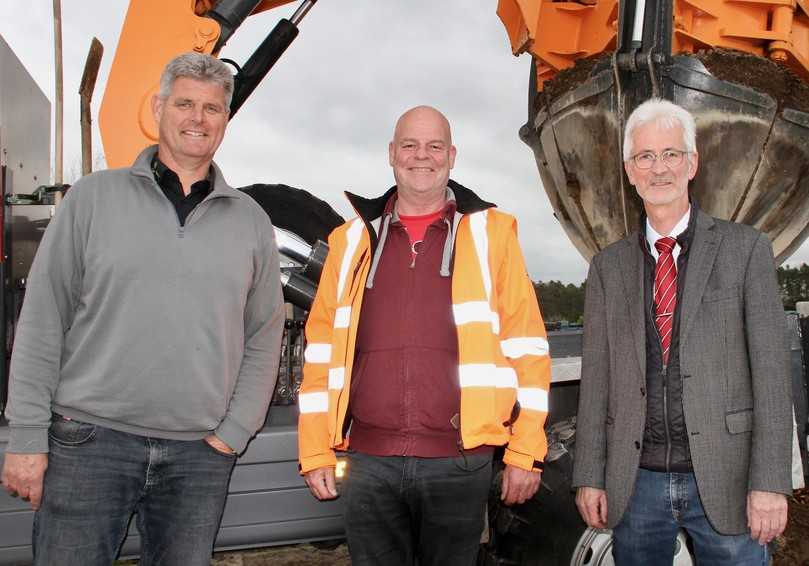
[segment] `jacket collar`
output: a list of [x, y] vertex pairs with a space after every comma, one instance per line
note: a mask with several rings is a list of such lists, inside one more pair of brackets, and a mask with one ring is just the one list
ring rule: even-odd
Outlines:
[[[683, 348], [696, 313], [701, 303], [707, 281], [712, 270], [721, 236], [712, 217], [699, 209], [696, 200], [691, 198], [692, 209], [688, 227], [685, 233], [678, 238], [678, 242], [689, 255], [682, 297], [677, 299], [683, 303], [680, 307], [680, 324], [679, 329], [680, 347]], [[643, 289], [645, 272], [644, 267], [645, 256], [650, 255], [645, 235], [645, 216], [641, 216], [641, 229], [628, 237], [619, 252], [618, 264], [627, 267], [621, 271], [630, 314], [630, 330], [633, 334], [641, 378], [645, 379], [646, 369], [645, 346], [645, 322]]]
[[[148, 179], [158, 189], [160, 189], [155, 180], [152, 168], [152, 159], [156, 154], [159, 145], [155, 144], [144, 149], [138, 156], [131, 167], [130, 171], [132, 175]], [[222, 197], [233, 198], [243, 198], [243, 193], [234, 189], [227, 184], [221, 171], [215, 162], [211, 162], [213, 185], [212, 191], [205, 199]]]
[[[371, 289], [385, 243], [390, 223], [399, 219], [395, 204], [396, 185], [381, 196], [374, 199], [368, 199], [346, 192], [347, 197], [365, 224], [369, 237], [372, 256], [370, 269], [366, 282], [366, 288]], [[445, 208], [444, 221], [448, 226], [448, 233], [445, 240], [440, 271], [440, 276], [450, 277], [455, 237], [457, 233], [458, 225], [463, 215], [472, 213], [494, 207], [495, 205], [482, 200], [472, 191], [449, 179], [447, 190], [447, 204]]]
[[[393, 186], [382, 195], [375, 198], [367, 198], [348, 192], [344, 193], [357, 213], [367, 224], [382, 216], [389, 200], [397, 190], [397, 186]], [[483, 200], [471, 190], [450, 179], [447, 185], [454, 195], [458, 212], [464, 215], [495, 207], [495, 204]]]

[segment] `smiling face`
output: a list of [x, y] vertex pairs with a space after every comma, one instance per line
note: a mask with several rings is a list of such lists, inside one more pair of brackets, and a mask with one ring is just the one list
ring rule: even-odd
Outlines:
[[685, 211], [688, 206], [688, 183], [696, 175], [699, 155], [695, 152], [687, 154], [679, 165], [672, 167], [665, 165], [660, 157], [665, 150], [685, 151], [683, 130], [680, 124], [670, 128], [661, 128], [655, 121], [638, 126], [632, 131], [632, 146], [633, 156], [645, 152], [653, 152], [658, 156], [651, 168], [644, 170], [637, 167], [632, 159], [627, 160], [624, 164], [627, 175], [648, 211], [649, 207], [669, 207], [673, 209]]
[[456, 150], [452, 144], [449, 123], [441, 113], [429, 107], [417, 107], [407, 112], [399, 119], [394, 134], [394, 138], [389, 145], [389, 159], [397, 183], [399, 198], [407, 202], [421, 203], [436, 202], [444, 198], [450, 171], [454, 165]]
[[229, 110], [227, 106], [225, 92], [221, 85], [211, 82], [201, 81], [185, 77], [178, 77], [174, 82], [170, 95], [164, 99], [156, 95], [152, 100], [152, 110], [159, 127], [159, 158], [170, 168], [192, 169], [209, 165], [223, 138], [228, 119]]

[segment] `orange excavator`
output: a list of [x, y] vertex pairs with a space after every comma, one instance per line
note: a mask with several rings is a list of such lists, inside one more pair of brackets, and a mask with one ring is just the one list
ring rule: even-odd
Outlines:
[[[702, 208], [716, 216], [750, 224], [767, 233], [779, 260], [787, 258], [806, 239], [809, 209], [805, 204], [809, 185], [809, 0], [498, 0], [497, 13], [505, 26], [514, 55], [529, 53], [532, 57], [528, 121], [519, 133], [535, 153], [541, 179], [557, 217], [574, 245], [586, 259], [635, 228], [641, 207], [623, 174], [620, 148], [623, 122], [636, 105], [651, 96], [668, 97], [696, 115], [702, 167], [691, 188]], [[107, 163], [112, 167], [127, 165], [143, 146], [156, 140], [157, 132], [148, 107], [164, 60], [188, 50], [217, 54], [248, 16], [289, 3], [294, 0], [140, 0], [130, 3], [101, 106], [99, 120]], [[282, 19], [237, 73], [232, 115], [236, 112], [296, 36], [298, 24], [317, 0], [303, 1], [290, 19]]]

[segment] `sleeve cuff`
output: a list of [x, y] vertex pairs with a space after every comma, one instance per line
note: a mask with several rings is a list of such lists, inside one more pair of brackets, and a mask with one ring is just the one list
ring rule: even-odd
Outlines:
[[49, 453], [48, 432], [48, 427], [9, 427], [9, 439], [5, 452], [12, 453], [28, 454], [37, 453]]
[[301, 458], [299, 466], [301, 475], [315, 469], [325, 467], [335, 467], [337, 462], [334, 451], [329, 451], [328, 453], [320, 454], [311, 457]]
[[505, 464], [510, 465], [529, 471], [544, 471], [544, 462], [542, 461], [535, 460], [532, 456], [516, 452], [506, 447], [503, 460]]
[[214, 434], [238, 454], [241, 454], [245, 449], [252, 435], [252, 434], [243, 428], [232, 419], [226, 417], [215, 430]]

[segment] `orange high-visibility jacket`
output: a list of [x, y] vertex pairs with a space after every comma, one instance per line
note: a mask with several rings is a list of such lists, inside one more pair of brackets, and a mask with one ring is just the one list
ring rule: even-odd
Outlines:
[[[482, 445], [506, 446], [504, 462], [527, 470], [540, 469], [548, 448], [543, 426], [547, 415], [551, 365], [548, 344], [533, 285], [527, 273], [517, 238], [516, 219], [493, 208], [467, 189], [450, 180], [448, 195], [457, 200], [457, 207], [452, 284], [452, 309], [457, 330], [459, 359], [458, 372], [461, 399], [460, 430], [464, 448], [469, 449]], [[393, 190], [373, 201], [348, 195], [360, 215], [334, 230], [329, 238], [329, 252], [306, 327], [307, 344], [299, 400], [299, 453], [301, 472], [336, 464], [335, 451], [349, 447], [345, 431], [357, 331], [363, 296], [377, 240], [374, 224]], [[379, 212], [369, 213], [364, 203], [373, 205]]]

